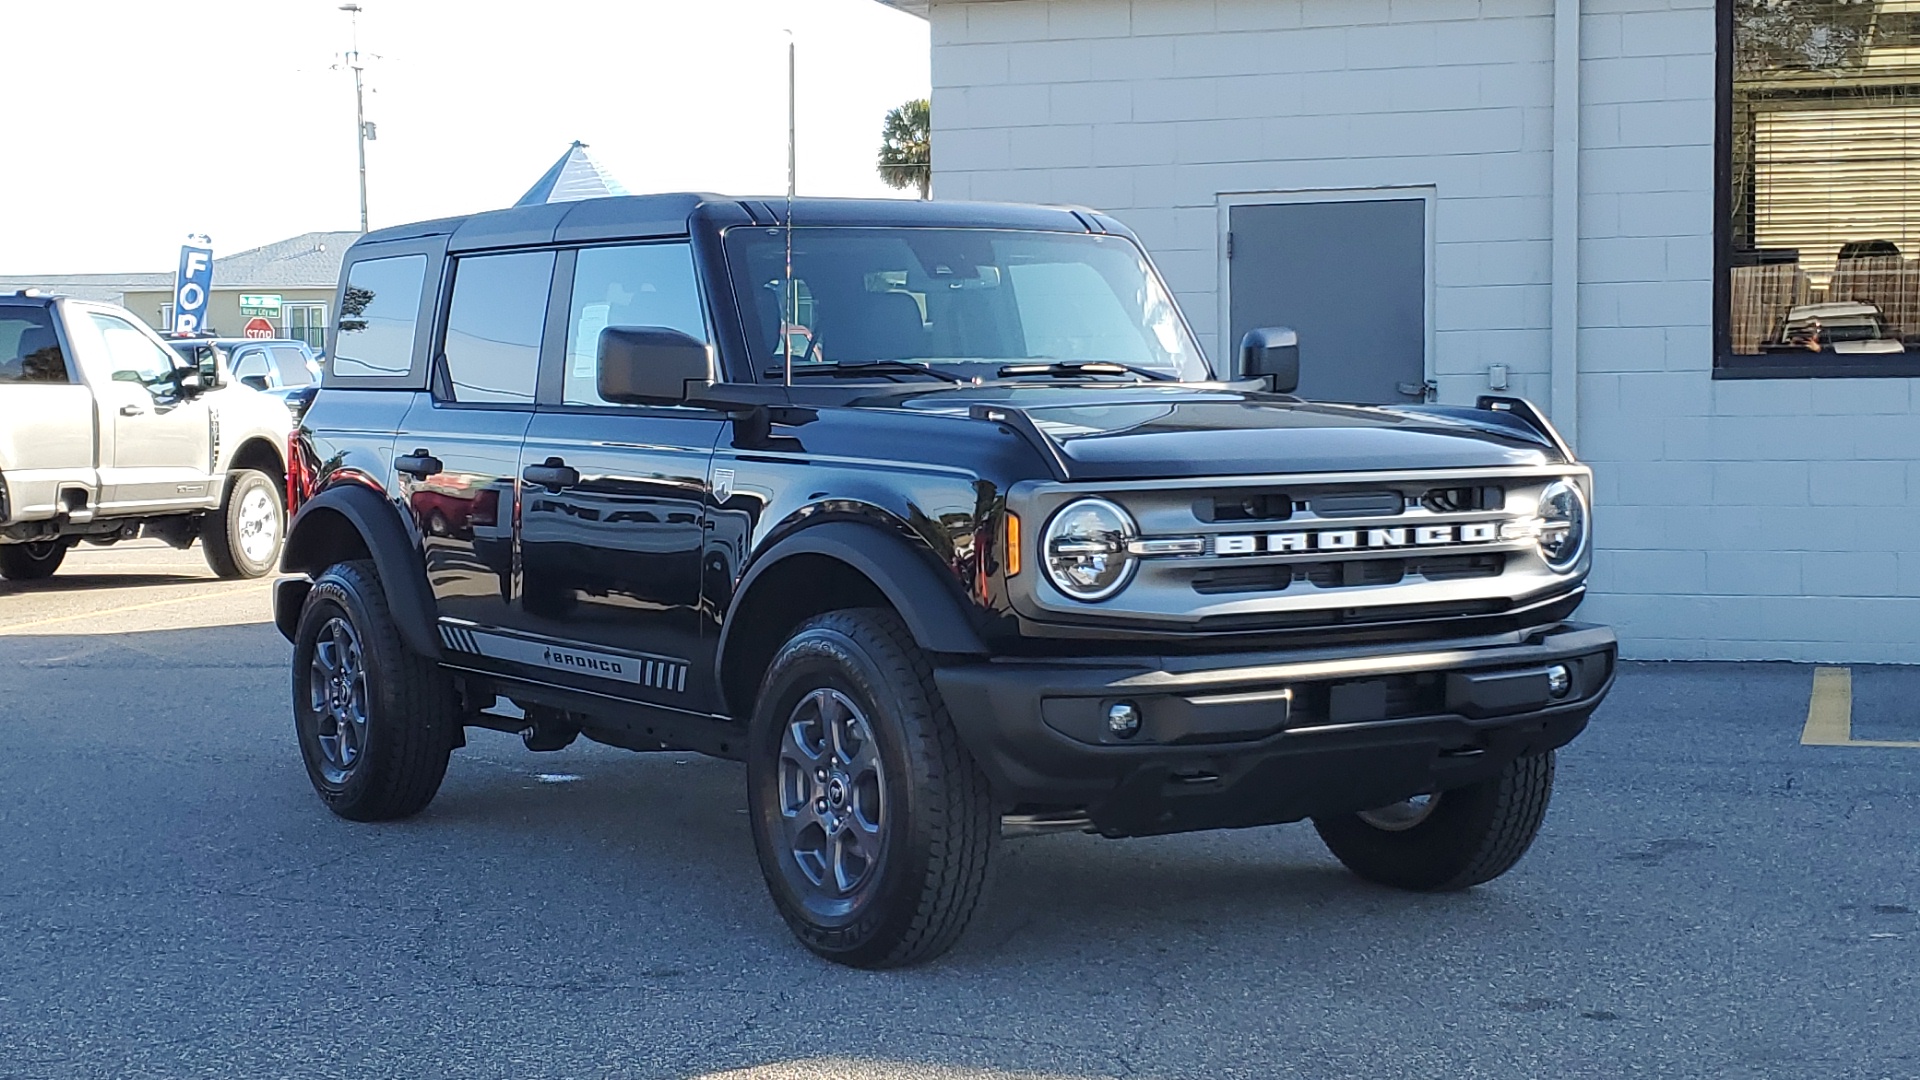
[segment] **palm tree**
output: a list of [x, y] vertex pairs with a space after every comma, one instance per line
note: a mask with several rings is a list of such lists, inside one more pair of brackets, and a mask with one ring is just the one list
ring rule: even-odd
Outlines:
[[930, 198], [930, 102], [926, 99], [915, 99], [889, 111], [883, 124], [883, 139], [878, 158], [878, 172], [884, 182], [898, 190], [916, 186], [922, 199]]

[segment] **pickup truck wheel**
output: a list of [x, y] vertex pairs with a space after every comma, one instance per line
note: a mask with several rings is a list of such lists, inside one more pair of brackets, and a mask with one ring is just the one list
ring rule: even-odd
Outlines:
[[335, 564], [318, 578], [304, 602], [295, 633], [292, 673], [293, 708], [300, 747], [314, 790], [334, 813], [354, 821], [401, 819], [423, 810], [436, 794], [446, 770], [459, 721], [451, 679], [434, 662], [411, 653], [402, 642], [371, 560]]
[[932, 678], [931, 664], [896, 614], [878, 608], [832, 612], [807, 621], [781, 646], [767, 670], [750, 724], [748, 754], [750, 821], [763, 874], [781, 916], [804, 945], [828, 960], [868, 968], [900, 966], [936, 957], [958, 940], [979, 902], [999, 831], [988, 783], [960, 741]]
[[1357, 814], [1315, 818], [1314, 826], [1332, 853], [1355, 874], [1370, 881], [1399, 888], [1423, 891], [1456, 891], [1494, 879], [1512, 868], [1529, 848], [1545, 816], [1551, 796], [1555, 766], [1552, 752], [1513, 760], [1497, 775], [1481, 782]]
[[9, 580], [35, 580], [51, 576], [61, 564], [71, 542], [62, 538], [36, 542], [0, 545], [0, 577]]
[[269, 476], [256, 470], [240, 469], [230, 474], [221, 508], [209, 517], [202, 533], [204, 553], [209, 566], [222, 578], [256, 578], [271, 572], [278, 561], [284, 531], [284, 511], [278, 489]]

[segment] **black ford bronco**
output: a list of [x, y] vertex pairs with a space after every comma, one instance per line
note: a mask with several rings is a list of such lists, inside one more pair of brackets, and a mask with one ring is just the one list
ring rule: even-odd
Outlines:
[[776, 907], [808, 948], [848, 965], [898, 965], [940, 954], [967, 926], [1002, 838], [1066, 830], [1124, 837], [1311, 820], [1338, 859], [1364, 878], [1407, 889], [1456, 890], [1500, 876], [1524, 854], [1548, 808], [1555, 750], [1580, 733], [1614, 677], [1615, 639], [1607, 628], [1571, 623], [1590, 563], [1589, 472], [1524, 400], [1367, 409], [1297, 399], [1298, 346], [1285, 329], [1251, 331], [1229, 364], [1208, 361], [1133, 235], [1109, 216], [1067, 208], [809, 199], [784, 203], [668, 194], [526, 207], [369, 233], [347, 253], [324, 385], [296, 434], [290, 484], [298, 501], [274, 598], [277, 625], [293, 643], [292, 690], [299, 744], [315, 788], [334, 812], [356, 820], [398, 819], [428, 805], [469, 725], [516, 732], [534, 750], [560, 750], [579, 736], [633, 750], [687, 749], [745, 762], [753, 840]]

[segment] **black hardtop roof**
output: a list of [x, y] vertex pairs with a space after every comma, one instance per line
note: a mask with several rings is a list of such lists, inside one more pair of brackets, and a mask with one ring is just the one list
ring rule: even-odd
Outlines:
[[[706, 192], [612, 197], [503, 209], [391, 227], [365, 234], [355, 246], [439, 236], [446, 236], [449, 252], [532, 245], [687, 235], [696, 217], [716, 226], [783, 223], [785, 216], [785, 198], [735, 198]], [[1116, 221], [1088, 209], [1072, 207], [898, 199], [850, 199], [806, 197], [794, 200], [795, 225], [859, 227], [892, 226], [1023, 229], [1027, 230], [1132, 234]]]

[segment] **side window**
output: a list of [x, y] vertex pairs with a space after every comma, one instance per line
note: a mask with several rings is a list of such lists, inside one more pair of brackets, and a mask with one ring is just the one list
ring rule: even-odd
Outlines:
[[309, 385], [313, 380], [312, 373], [307, 366], [305, 354], [299, 348], [292, 346], [280, 345], [269, 348], [278, 378], [278, 385], [282, 387], [297, 387]]
[[426, 256], [417, 254], [359, 261], [350, 268], [341, 306], [337, 349], [333, 369], [336, 374], [356, 376], [403, 376], [410, 372], [416, 325], [427, 262]]
[[170, 349], [153, 341], [132, 323], [115, 316], [99, 313], [89, 313], [89, 317], [101, 341], [112, 380], [139, 384], [157, 399], [173, 399], [177, 393], [174, 371], [179, 359]]
[[257, 347], [240, 351], [235, 357], [232, 370], [235, 380], [258, 389], [269, 389], [271, 385], [267, 349]]
[[545, 251], [461, 258], [456, 264], [443, 351], [446, 383], [454, 401], [531, 405], [534, 398], [539, 356], [554, 264], [554, 253]]
[[37, 306], [0, 306], [0, 384], [17, 383], [66, 383], [71, 380], [47, 308]]
[[689, 246], [686, 242], [583, 249], [577, 254], [570, 310], [563, 404], [607, 405], [597, 392], [598, 348], [600, 332], [610, 326], [652, 326], [679, 330], [703, 342], [710, 341]]

